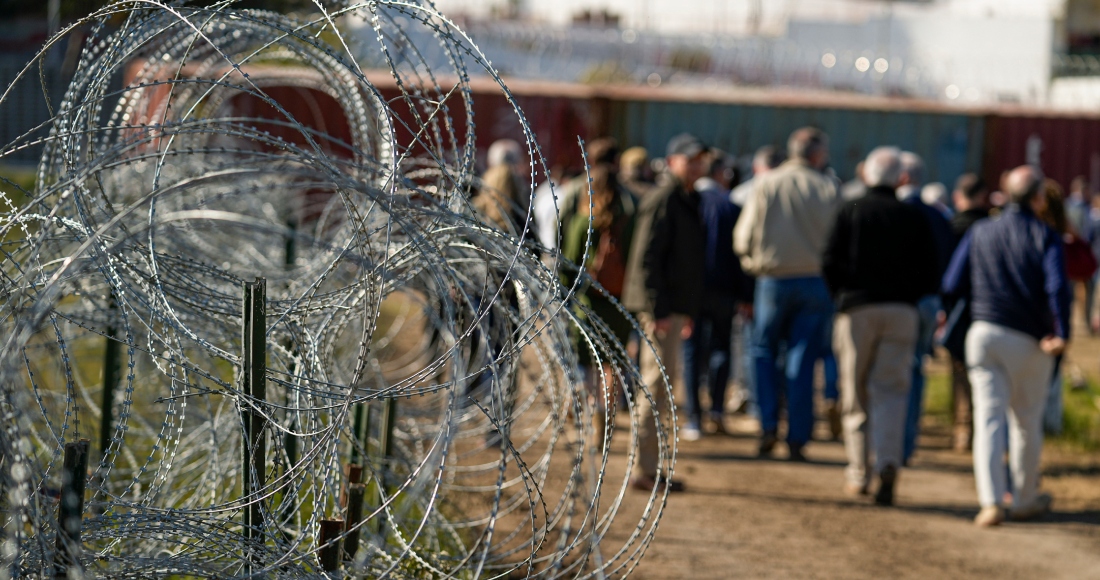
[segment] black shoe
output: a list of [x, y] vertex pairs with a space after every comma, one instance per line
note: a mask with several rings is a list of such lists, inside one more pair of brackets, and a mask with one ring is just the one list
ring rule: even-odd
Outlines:
[[807, 460], [802, 451], [803, 446], [789, 446], [789, 455], [788, 460], [792, 462], [806, 462]]
[[776, 433], [773, 431], [766, 431], [761, 437], [758, 450], [758, 457], [764, 458], [765, 457], [770, 457], [778, 440]]
[[893, 505], [894, 499], [894, 488], [897, 476], [897, 468], [891, 465], [883, 469], [880, 475], [880, 484], [874, 498], [875, 504], [883, 506], [889, 506]]

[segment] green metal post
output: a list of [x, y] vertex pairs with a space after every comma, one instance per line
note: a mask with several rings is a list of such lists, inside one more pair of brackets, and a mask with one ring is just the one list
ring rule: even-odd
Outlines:
[[105, 461], [110, 445], [114, 422], [113, 409], [116, 389], [119, 381], [120, 369], [120, 343], [115, 318], [118, 312], [117, 303], [112, 299], [109, 306], [108, 313], [111, 319], [108, 326], [105, 342], [101, 407], [101, 419], [99, 435], [99, 449], [101, 461]]
[[[244, 284], [242, 375], [242, 392], [255, 403], [266, 401], [266, 279], [258, 277], [254, 282]], [[251, 404], [242, 403], [241, 408], [244, 430], [242, 493], [247, 497], [255, 496], [265, 485], [265, 468], [266, 448], [264, 415], [253, 408]], [[263, 541], [263, 511], [259, 499], [253, 499], [246, 507], [243, 515], [245, 534], [250, 542]]]
[[81, 569], [80, 559], [82, 551], [81, 535], [89, 449], [89, 440], [83, 439], [76, 442], [66, 443], [62, 473], [61, 497], [58, 512], [58, 527], [56, 539], [56, 554], [54, 572], [54, 578], [69, 578], [70, 568]]

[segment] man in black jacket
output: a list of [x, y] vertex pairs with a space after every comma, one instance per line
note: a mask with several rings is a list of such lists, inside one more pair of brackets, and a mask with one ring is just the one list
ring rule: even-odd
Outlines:
[[694, 135], [681, 134], [669, 141], [666, 159], [668, 170], [658, 178], [657, 187], [641, 201], [636, 219], [634, 240], [628, 261], [627, 278], [623, 298], [624, 307], [638, 313], [638, 322], [657, 351], [642, 345], [640, 360], [642, 379], [651, 390], [653, 401], [639, 393], [635, 401], [635, 412], [640, 418], [638, 455], [633, 471], [632, 488], [647, 491], [666, 484], [671, 492], [683, 490], [682, 484], [669, 478], [659, 464], [658, 429], [653, 419], [654, 407], [662, 418], [667, 416], [671, 385], [666, 384], [661, 369], [662, 362], [670, 380], [678, 374], [683, 339], [690, 337], [693, 317], [698, 314], [703, 295], [706, 247], [705, 229], [700, 214], [700, 197], [692, 185], [706, 172], [705, 147]]
[[[934, 340], [939, 315], [942, 310], [942, 303], [938, 292], [933, 292], [918, 300], [918, 338], [912, 359], [910, 392], [904, 444], [903, 463], [907, 464], [917, 448], [925, 386], [924, 363], [925, 357], [933, 354]], [[897, 194], [899, 199], [918, 208], [929, 222], [936, 252], [939, 277], [943, 274], [951, 257], [956, 241], [949, 222], [940, 211], [923, 202], [921, 193], [925, 169], [924, 163], [920, 156], [910, 151], [904, 151], [900, 154], [901, 172]]]
[[972, 173], [968, 173], [959, 177], [952, 195], [953, 203], [957, 212], [951, 220], [951, 227], [958, 243], [974, 223], [990, 216], [989, 192], [984, 180]]
[[937, 258], [931, 227], [919, 208], [899, 201], [895, 192], [901, 169], [898, 149], [885, 147], [874, 150], [864, 163], [864, 178], [869, 188], [865, 197], [845, 202], [838, 214], [823, 254], [823, 275], [836, 302], [838, 313], [834, 327], [834, 346], [840, 367], [844, 436], [848, 459], [846, 491], [853, 495], [867, 494], [872, 474], [867, 469], [868, 454], [873, 452], [875, 459], [874, 472], [881, 480], [874, 500], [881, 505], [892, 505], [897, 472], [902, 462], [904, 430], [911, 382], [909, 362], [917, 342], [918, 320], [917, 301], [923, 296], [935, 292], [938, 286]]

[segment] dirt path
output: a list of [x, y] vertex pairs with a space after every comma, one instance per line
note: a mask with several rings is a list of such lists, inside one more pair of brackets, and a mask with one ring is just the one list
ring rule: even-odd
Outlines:
[[[895, 578], [1100, 579], [1100, 453], [1089, 454], [1049, 445], [1044, 449], [1042, 487], [1055, 496], [1055, 513], [1038, 523], [1011, 523], [994, 530], [980, 530], [971, 523], [978, 509], [970, 456], [951, 453], [948, 429], [928, 418], [912, 467], [902, 471], [895, 508], [877, 508], [868, 500], [854, 500], [842, 494], [844, 457], [842, 443], [815, 441], [806, 448], [809, 463], [787, 463], [782, 444], [775, 460], [755, 460], [755, 422], [731, 417], [726, 423], [733, 436], [708, 436], [697, 442], [680, 442], [676, 471], [689, 487], [687, 492], [671, 496], [655, 538], [632, 579], [715, 578]], [[649, 494], [629, 491], [606, 545], [620, 547], [639, 521]], [[1073, 341], [1068, 358], [1095, 382], [1100, 374], [1100, 338], [1081, 336]], [[620, 430], [613, 439], [608, 481], [621, 483], [629, 433]], [[941, 358], [928, 369], [933, 373], [946, 374]], [[825, 425], [818, 425], [817, 435], [825, 436]], [[625, 414], [618, 423], [629, 424]]]
[[[808, 464], [754, 459], [753, 423], [730, 421], [734, 436], [713, 436], [681, 445], [676, 472], [690, 486], [687, 493], [671, 496], [660, 528], [635, 576], [643, 579], [682, 578], [1100, 578], [1100, 457], [1049, 449], [1044, 456], [1044, 488], [1056, 494], [1055, 513], [1039, 523], [1007, 524], [996, 530], [978, 530], [971, 521], [978, 511], [969, 457], [947, 451], [946, 431], [931, 430], [909, 470], [902, 471], [895, 508], [880, 508], [842, 493], [843, 446], [834, 442], [816, 442], [807, 447]], [[642, 508], [644, 494], [630, 494], [622, 522]]]
[[[919, 450], [909, 468], [902, 470], [894, 508], [879, 508], [867, 500], [850, 499], [843, 492], [844, 444], [824, 441], [826, 426], [818, 425], [815, 441], [806, 447], [807, 463], [789, 463], [781, 444], [775, 460], [755, 460], [757, 424], [746, 418], [726, 420], [732, 436], [708, 436], [697, 442], [680, 442], [676, 472], [688, 486], [688, 492], [671, 496], [661, 525], [634, 577], [639, 579], [706, 578], [779, 578], [856, 579], [903, 578], [1100, 579], [1100, 455], [1047, 443], [1043, 452], [1042, 489], [1054, 494], [1054, 514], [1033, 523], [1009, 523], [995, 529], [979, 529], [971, 523], [978, 510], [971, 456], [951, 452], [949, 430], [933, 418], [925, 417]], [[1078, 332], [1069, 346], [1067, 366], [1075, 366], [1095, 384], [1100, 382], [1100, 337]], [[628, 522], [641, 510], [647, 497], [634, 491], [628, 494], [621, 522]], [[925, 370], [931, 374], [947, 374], [942, 355]], [[613, 438], [613, 450], [623, 455], [626, 436]], [[1079, 310], [1075, 315], [1075, 331], [1086, 328]]]

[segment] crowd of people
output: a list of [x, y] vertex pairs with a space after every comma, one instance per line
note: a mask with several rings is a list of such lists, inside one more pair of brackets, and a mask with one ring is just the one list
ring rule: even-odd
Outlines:
[[[1070, 337], [1071, 284], [1084, 283], [1089, 332], [1100, 331], [1100, 321], [1092, 315], [1100, 237], [1100, 203], [1095, 209], [1085, 179], [1074, 180], [1068, 195], [1036, 167], [1024, 166], [1007, 171], [993, 188], [973, 173], [960, 176], [950, 194], [942, 184], [924, 184], [925, 163], [917, 154], [887, 146], [876, 148], [856, 168], [857, 179], [842, 184], [830, 167], [828, 135], [808, 126], [791, 133], [784, 156], [775, 146], [761, 147], [752, 158], [752, 176], [741, 182], [736, 158], [684, 133], [669, 140], [663, 159], [651, 160], [642, 147], [620, 152], [614, 139], [599, 139], [586, 146], [587, 174], [571, 177], [556, 174], [530, 196], [538, 247], [583, 268], [591, 280], [581, 299], [624, 344], [631, 343], [634, 326], [615, 303], [632, 313], [651, 348], [636, 348], [642, 381], [655, 389], [673, 389], [664, 379], [683, 382], [676, 399], [686, 415], [679, 437], [690, 442], [712, 433], [724, 433], [727, 403], [759, 419], [758, 456], [771, 457], [785, 449], [789, 461], [805, 461], [817, 415], [826, 419], [832, 438], [843, 438], [847, 459], [843, 488], [851, 496], [870, 496], [879, 505], [892, 505], [899, 476], [916, 450], [921, 421], [925, 361], [939, 343], [951, 359], [955, 450], [972, 453], [981, 511], [974, 522], [982, 526], [1036, 518], [1051, 510], [1051, 496], [1039, 492], [1038, 475], [1043, 433], [1061, 429], [1061, 356]], [[685, 484], [660, 471], [656, 424], [651, 420], [640, 425], [632, 488], [683, 491]], [[503, 206], [522, 216], [515, 173], [490, 168], [474, 205], [493, 222]], [[660, 395], [631, 402], [637, 416], [649, 417], [669, 399]], [[515, 166], [519, 148], [505, 145], [492, 152], [491, 166]], [[821, 363], [824, 405], [815, 413], [815, 369]], [[580, 348], [590, 387], [601, 373]]]

